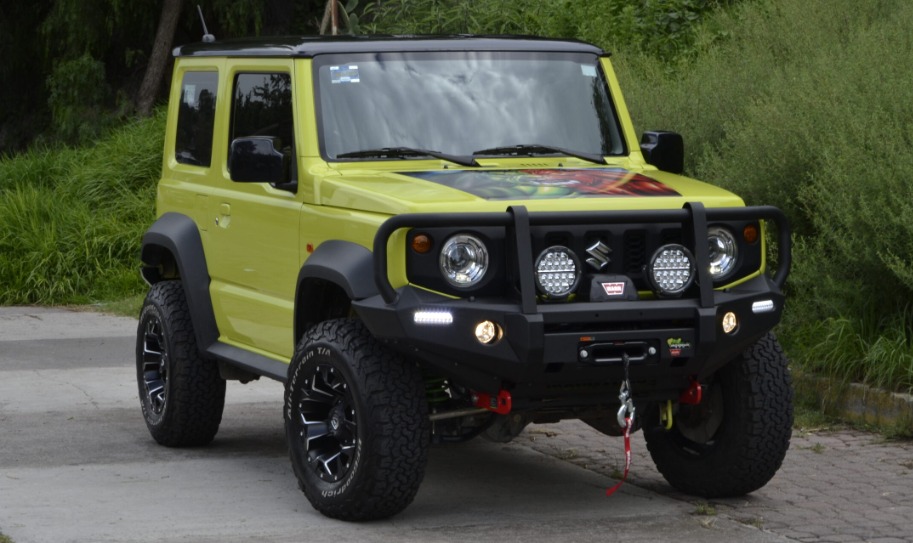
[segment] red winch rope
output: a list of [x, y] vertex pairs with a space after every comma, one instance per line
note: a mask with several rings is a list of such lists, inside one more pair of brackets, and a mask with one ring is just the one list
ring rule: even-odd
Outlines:
[[612, 487], [606, 490], [606, 496], [610, 496], [616, 492], [624, 483], [628, 475], [631, 463], [632, 455], [630, 441], [630, 432], [632, 424], [632, 420], [631, 417], [625, 417], [624, 441], [625, 457], [625, 466], [622, 479]]

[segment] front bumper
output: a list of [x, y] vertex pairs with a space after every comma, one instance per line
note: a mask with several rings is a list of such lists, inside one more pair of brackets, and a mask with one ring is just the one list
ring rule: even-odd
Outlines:
[[[579, 407], [604, 403], [607, 392], [616, 391], [624, 375], [624, 357], [628, 357], [630, 383], [640, 399], [673, 399], [694, 380], [710, 375], [764, 335], [780, 321], [784, 300], [781, 288], [790, 267], [789, 231], [782, 213], [774, 208], [737, 208], [712, 211], [693, 204], [682, 210], [651, 212], [606, 212], [598, 214], [549, 214], [529, 215], [523, 210], [509, 210], [506, 217], [487, 214], [452, 216], [402, 215], [389, 220], [377, 234], [374, 257], [379, 294], [352, 304], [373, 335], [398, 351], [475, 390], [493, 394], [506, 387], [516, 401], [559, 407]], [[530, 273], [520, 271], [520, 299], [453, 299], [410, 286], [394, 290], [386, 280], [386, 241], [397, 228], [447, 221], [454, 222], [505, 220], [516, 238], [517, 262], [531, 261], [531, 254], [524, 254], [530, 223], [580, 221], [670, 221], [670, 214], [695, 233], [692, 239], [705, 240], [707, 216], [717, 219], [754, 217], [778, 222], [778, 269], [774, 279], [762, 274], [731, 289], [714, 291], [708, 276], [699, 278], [700, 290], [695, 298], [597, 302], [537, 303]], [[499, 324], [504, 336], [492, 345], [479, 342], [474, 333], [477, 324], [486, 320]], [[427, 322], [414, 318], [417, 312], [434, 311], [450, 316], [443, 322]], [[730, 311], [739, 319], [738, 327], [729, 334], [723, 332], [721, 320]], [[692, 246], [698, 263], [708, 261], [706, 243]]]

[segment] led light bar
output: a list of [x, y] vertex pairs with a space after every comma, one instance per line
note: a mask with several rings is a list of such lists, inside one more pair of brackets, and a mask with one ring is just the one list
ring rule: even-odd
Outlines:
[[434, 325], [443, 326], [453, 324], [453, 316], [451, 312], [444, 310], [419, 310], [414, 313], [413, 318], [415, 324], [422, 325]]

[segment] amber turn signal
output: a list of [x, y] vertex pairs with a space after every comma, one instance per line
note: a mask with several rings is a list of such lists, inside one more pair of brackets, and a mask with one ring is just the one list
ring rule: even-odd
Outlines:
[[743, 232], [743, 238], [746, 242], [750, 244], [754, 244], [758, 239], [758, 235], [759, 235], [757, 226], [751, 224], [744, 227]]
[[412, 250], [419, 254], [423, 254], [427, 253], [431, 250], [432, 246], [432, 241], [430, 237], [424, 234], [418, 234], [413, 237], [411, 245]]

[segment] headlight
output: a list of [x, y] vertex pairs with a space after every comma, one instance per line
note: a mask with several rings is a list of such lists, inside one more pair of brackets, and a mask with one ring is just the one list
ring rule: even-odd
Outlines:
[[440, 255], [440, 269], [446, 280], [455, 287], [466, 288], [478, 284], [484, 276], [488, 268], [488, 252], [483, 242], [474, 236], [462, 234], [453, 236], [444, 243]]
[[647, 278], [654, 291], [660, 296], [673, 297], [680, 296], [692, 283], [694, 279], [694, 259], [689, 250], [680, 244], [669, 244], [661, 247], [654, 253], [647, 267]]
[[709, 269], [712, 279], [717, 280], [724, 278], [732, 272], [735, 267], [738, 255], [738, 246], [735, 237], [728, 229], [720, 227], [712, 227], [708, 229], [708, 234], [710, 265]]
[[539, 291], [551, 298], [563, 298], [572, 293], [576, 287], [579, 279], [579, 261], [571, 249], [561, 246], [554, 246], [546, 249], [539, 255], [536, 261], [536, 280]]

